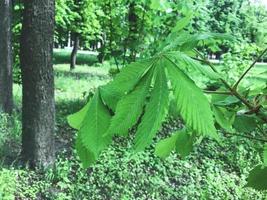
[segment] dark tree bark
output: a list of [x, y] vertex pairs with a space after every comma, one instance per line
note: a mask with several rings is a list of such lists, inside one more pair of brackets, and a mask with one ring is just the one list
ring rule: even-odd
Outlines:
[[24, 0], [24, 4], [23, 23], [21, 39], [21, 52], [20, 56], [22, 71], [23, 98], [22, 119], [22, 157], [25, 162], [29, 163], [31, 167], [47, 167], [53, 164], [55, 158], [54, 143], [55, 117], [54, 86], [54, 79], [52, 62], [53, 46], [54, 21], [55, 5], [54, 0]]
[[100, 48], [98, 48], [98, 56], [97, 56], [99, 63], [103, 63], [105, 58], [105, 51], [106, 45], [104, 40], [100, 40]]
[[78, 48], [79, 50], [79, 35], [78, 33], [74, 33], [73, 38], [73, 43], [74, 41], [73, 45], [73, 49], [71, 55], [71, 59], [70, 70], [76, 69], [75, 68], [76, 63]]
[[12, 0], [1, 0], [0, 3], [0, 110], [1, 110], [7, 113], [11, 114], [12, 110], [13, 103], [12, 99], [12, 55], [11, 34], [12, 36], [11, 30], [11, 26], [12, 4]]
[[136, 43], [138, 39], [138, 17], [136, 13], [136, 5], [134, 1], [132, 1], [131, 3], [130, 1], [129, 8], [128, 18], [129, 24], [129, 35], [128, 42], [130, 53], [130, 61], [135, 61], [136, 57]]

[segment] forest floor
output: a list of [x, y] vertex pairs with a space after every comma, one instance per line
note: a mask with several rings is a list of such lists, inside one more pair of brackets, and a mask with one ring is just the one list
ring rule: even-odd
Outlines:
[[[83, 169], [74, 149], [75, 131], [68, 126], [66, 119], [68, 115], [77, 111], [86, 103], [88, 95], [95, 90], [98, 86], [106, 83], [111, 79], [108, 73], [110, 67], [107, 62], [103, 67], [98, 65], [92, 66], [81, 65], [71, 72], [68, 65], [64, 64], [55, 65], [55, 84], [57, 128], [56, 132], [57, 142], [57, 161], [54, 168], [44, 171], [33, 171], [21, 168], [17, 163], [15, 155], [19, 155], [20, 145], [21, 123], [20, 125], [21, 86], [15, 85], [14, 91], [17, 108], [17, 113], [14, 120], [15, 124], [12, 128], [4, 127], [4, 117], [0, 123], [0, 127], [5, 133], [0, 140], [0, 154], [3, 158], [2, 165], [0, 162], [0, 199], [7, 200], [16, 198], [20, 200], [31, 199], [70, 200], [90, 199], [95, 200], [144, 200], [148, 199], [159, 200], [175, 200], [179, 199], [202, 200], [212, 199], [217, 200], [230, 200], [234, 199], [241, 200], [266, 200], [267, 194], [244, 187], [249, 170], [256, 164], [260, 162], [260, 155], [257, 150], [263, 147], [261, 143], [235, 136], [225, 137], [220, 145], [214, 141], [205, 139], [201, 144], [195, 147], [191, 155], [182, 160], [177, 154], [172, 154], [167, 158], [163, 160], [154, 155], [154, 144], [144, 152], [132, 154], [131, 147], [133, 137], [127, 138], [115, 138], [113, 143], [101, 156], [98, 162], [88, 169]], [[171, 130], [179, 128], [181, 124], [178, 120], [169, 119], [163, 126], [155, 141], [169, 135]]]

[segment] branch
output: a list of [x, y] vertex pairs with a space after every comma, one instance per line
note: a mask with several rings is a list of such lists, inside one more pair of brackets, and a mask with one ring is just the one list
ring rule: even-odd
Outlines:
[[254, 61], [249, 67], [242, 75], [239, 79], [234, 85], [233, 88], [235, 89], [237, 88], [239, 84], [246, 75], [255, 65], [265, 54], [267, 51], [267, 47]]
[[231, 136], [236, 136], [245, 138], [254, 140], [262, 142], [267, 143], [267, 140], [261, 138], [257, 138], [250, 136], [240, 134], [232, 133], [224, 132], [224, 134]]
[[[267, 117], [265, 113], [260, 109], [258, 107], [254, 107], [254, 105], [250, 104], [248, 100], [240, 94], [238, 93], [236, 89], [231, 87], [223, 78], [220, 78], [221, 81], [229, 91], [230, 95], [232, 95], [239, 99], [241, 102], [249, 108], [249, 110], [256, 114], [260, 119], [264, 121], [264, 123], [267, 123]], [[195, 51], [196, 53], [204, 59], [198, 59], [197, 57], [198, 61], [199, 61], [203, 62], [210, 66], [210, 67], [214, 72], [218, 73], [218, 72], [212, 63], [211, 63], [207, 60], [205, 58], [201, 53], [196, 50]], [[166, 59], [170, 61], [171, 63], [177, 67], [178, 67], [178, 65], [170, 59], [167, 56], [163, 55]]]
[[[243, 97], [233, 88], [222, 78], [220, 78], [221, 81], [230, 92], [233, 95], [237, 98], [251, 110], [255, 109], [254, 108], [254, 106], [249, 103], [246, 98]], [[207, 60], [201, 53], [196, 50], [193, 50], [203, 59], [199, 60], [201, 59], [198, 60], [201, 61], [207, 64], [214, 72], [218, 73], [218, 72], [212, 63]]]

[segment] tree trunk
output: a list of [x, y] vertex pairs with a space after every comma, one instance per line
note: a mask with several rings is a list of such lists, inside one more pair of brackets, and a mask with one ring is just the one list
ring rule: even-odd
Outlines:
[[76, 32], [74, 35], [74, 41], [73, 39], [74, 44], [73, 45], [73, 49], [71, 55], [71, 59], [70, 70], [71, 70], [75, 69], [77, 54], [79, 47], [79, 36]]
[[54, 0], [24, 0], [24, 7], [20, 55], [22, 71], [22, 83], [23, 87], [22, 112], [22, 158], [32, 167], [47, 167], [53, 164], [55, 158], [54, 143], [55, 119], [54, 85], [54, 79], [52, 61], [53, 47], [53, 43], [55, 3]]
[[130, 53], [130, 61], [135, 61], [136, 57], [136, 50], [137, 46], [136, 43], [138, 39], [138, 17], [136, 13], [136, 5], [134, 1], [132, 1], [131, 3], [130, 1], [129, 8], [128, 18], [129, 24], [129, 35], [128, 42]]
[[11, 34], [12, 36], [11, 27], [12, 3], [12, 0], [1, 0], [0, 3], [0, 110], [1, 110], [7, 113], [11, 114], [12, 110], [13, 103], [12, 99], [12, 53]]

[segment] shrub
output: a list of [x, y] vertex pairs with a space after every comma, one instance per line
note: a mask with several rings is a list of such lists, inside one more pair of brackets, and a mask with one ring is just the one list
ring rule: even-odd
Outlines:
[[20, 139], [21, 133], [21, 123], [19, 119], [19, 117], [15, 112], [12, 117], [11, 117], [6, 114], [0, 113], [0, 156], [2, 159], [3, 157], [2, 162], [12, 160], [14, 160], [14, 157], [19, 154], [20, 145], [21, 137]]
[[15, 198], [14, 193], [15, 195], [16, 187], [16, 177], [14, 171], [5, 169], [1, 169], [0, 172], [0, 199], [3, 200], [14, 200]]

